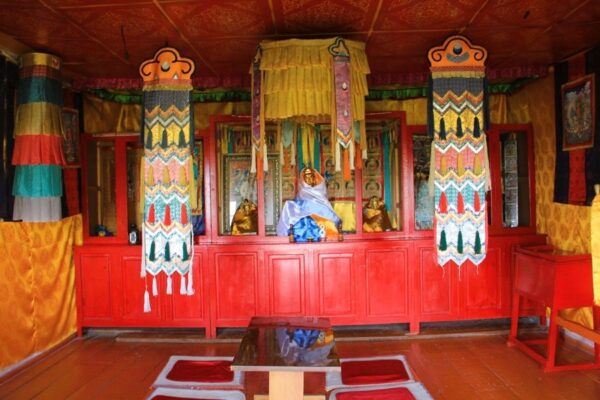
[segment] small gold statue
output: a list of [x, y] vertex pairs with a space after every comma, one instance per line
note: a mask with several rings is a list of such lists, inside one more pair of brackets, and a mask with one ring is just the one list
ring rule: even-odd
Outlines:
[[391, 230], [391, 223], [384, 203], [378, 196], [372, 196], [364, 207], [363, 210], [363, 232], [382, 232]]
[[244, 199], [237, 209], [233, 217], [231, 228], [232, 235], [251, 234], [256, 234], [258, 230], [257, 215], [257, 207], [254, 203], [247, 199]]

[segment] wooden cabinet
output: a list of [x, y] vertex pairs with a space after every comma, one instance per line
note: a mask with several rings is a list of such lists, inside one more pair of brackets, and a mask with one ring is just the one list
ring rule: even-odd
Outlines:
[[[249, 125], [249, 117], [211, 117], [211, 131], [201, 133], [196, 142], [203, 153], [197, 162], [203, 171], [203, 185], [198, 190], [205, 212], [205, 234], [195, 237], [193, 267], [194, 295], [179, 295], [179, 275], [173, 277], [173, 295], [165, 295], [166, 276], [158, 276], [159, 297], [150, 295], [151, 312], [144, 312], [144, 292], [152, 290], [152, 277], [140, 278], [141, 246], [127, 246], [127, 224], [139, 225], [135, 192], [129, 178], [139, 157], [134, 136], [98, 137], [84, 135], [83, 142], [90, 160], [95, 160], [95, 169], [83, 167], [84, 185], [89, 188], [83, 194], [85, 231], [84, 246], [77, 248], [76, 260], [79, 327], [180, 327], [205, 328], [208, 336], [214, 336], [218, 328], [246, 326], [251, 316], [325, 316], [336, 325], [408, 323], [412, 333], [418, 332], [420, 322], [426, 322], [508, 317], [511, 303], [512, 249], [519, 244], [543, 244], [546, 238], [535, 234], [535, 206], [532, 132], [530, 125], [495, 125], [487, 132], [492, 189], [488, 197], [488, 252], [485, 261], [479, 267], [466, 263], [459, 268], [450, 262], [443, 268], [437, 264], [432, 229], [433, 205], [425, 200], [431, 140], [426, 137], [426, 126], [406, 126], [403, 113], [383, 113], [370, 122], [372, 149], [367, 152], [373, 164], [388, 159], [395, 171], [388, 185], [395, 191], [387, 200], [392, 205], [393, 229], [385, 232], [367, 232], [362, 229], [362, 206], [367, 200], [368, 180], [377, 181], [377, 169], [355, 171], [351, 200], [356, 218], [355, 227], [346, 231], [343, 242], [289, 243], [287, 237], [273, 237], [269, 227], [275, 222], [278, 200], [293, 198], [293, 167], [270, 186], [257, 179], [255, 193], [265, 193], [269, 205], [258, 195], [258, 233], [251, 235], [230, 236], [227, 232], [234, 206], [223, 216], [221, 177], [229, 170], [218, 156], [224, 147], [217, 141], [220, 122], [241, 127]], [[394, 140], [393, 156], [379, 154], [376, 147], [382, 126], [389, 133], [386, 138]], [[114, 236], [102, 237], [92, 225], [105, 219], [105, 213], [114, 223], [106, 228]], [[116, 202], [116, 207], [96, 208], [105, 195]], [[106, 179], [100, 179], [94, 172], [112, 164]], [[288, 188], [285, 196], [270, 196], [284, 182]], [[540, 311], [529, 303], [521, 312], [532, 316]], [[236, 183], [228, 180], [231, 195], [236, 195]], [[97, 191], [99, 183], [111, 189]], [[378, 124], [387, 118], [394, 123]]]

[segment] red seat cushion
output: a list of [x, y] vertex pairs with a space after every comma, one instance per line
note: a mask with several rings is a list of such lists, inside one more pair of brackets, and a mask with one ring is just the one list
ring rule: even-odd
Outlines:
[[233, 371], [230, 368], [232, 362], [227, 360], [209, 361], [179, 360], [174, 364], [172, 370], [167, 374], [167, 379], [174, 381], [211, 382], [228, 382], [233, 381], [234, 375]]
[[374, 390], [356, 391], [345, 392], [336, 394], [336, 400], [416, 400], [411, 391], [404, 387], [399, 388], [394, 388]]
[[402, 361], [395, 359], [382, 359], [380, 360], [342, 361], [341, 365], [341, 371], [342, 383], [345, 385], [356, 385], [379, 384], [407, 381], [410, 378]]

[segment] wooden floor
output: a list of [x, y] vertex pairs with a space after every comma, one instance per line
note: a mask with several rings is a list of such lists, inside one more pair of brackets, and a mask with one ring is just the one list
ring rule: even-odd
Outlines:
[[[545, 374], [537, 363], [517, 350], [506, 346], [506, 336], [491, 333], [485, 336], [419, 338], [384, 340], [353, 340], [341, 337], [337, 344], [340, 357], [398, 354], [405, 354], [416, 376], [427, 388], [435, 399], [528, 399], [600, 399], [600, 371], [561, 372]], [[95, 333], [71, 341], [41, 360], [0, 383], [0, 399], [145, 399], [152, 383], [171, 355], [234, 355], [238, 346], [235, 340], [217, 343], [171, 343], [117, 339], [116, 334]], [[246, 378], [246, 397], [250, 400], [255, 393], [266, 393], [268, 388], [267, 375], [263, 373], [247, 373]], [[591, 358], [579, 349], [562, 344], [559, 359], [563, 362], [573, 362]], [[308, 374], [305, 383], [308, 393], [324, 393], [324, 378], [322, 374]]]

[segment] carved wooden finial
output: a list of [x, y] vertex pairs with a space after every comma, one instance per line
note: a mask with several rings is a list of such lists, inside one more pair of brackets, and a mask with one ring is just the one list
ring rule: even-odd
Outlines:
[[181, 57], [179, 53], [175, 48], [166, 47], [157, 51], [153, 59], [147, 60], [140, 65], [139, 72], [145, 82], [149, 82], [161, 80], [190, 80], [191, 76], [195, 69], [195, 63], [190, 59]]
[[467, 67], [471, 68], [475, 67], [484, 67], [487, 56], [487, 51], [482, 47], [473, 45], [466, 37], [456, 35], [447, 38], [443, 45], [431, 48], [428, 53], [428, 58], [431, 64], [431, 69], [447, 69]]

